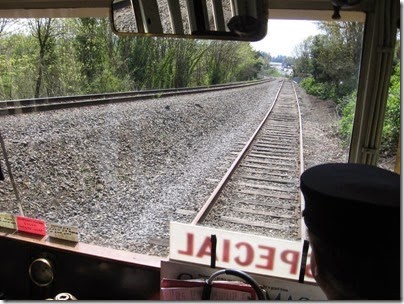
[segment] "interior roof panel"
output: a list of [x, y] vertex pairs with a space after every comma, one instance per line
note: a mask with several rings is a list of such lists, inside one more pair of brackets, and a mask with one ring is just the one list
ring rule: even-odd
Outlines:
[[[29, 18], [52, 17], [108, 17], [111, 3], [111, 0], [94, 0], [90, 1], [84, 0], [73, 0], [69, 1], [63, 0], [22, 0], [18, 1], [8, 0], [0, 0], [0, 18]], [[322, 14], [322, 11], [332, 11], [333, 7], [330, 0], [268, 0], [270, 18], [302, 19], [311, 20], [327, 20], [330, 13]], [[341, 12], [350, 11], [346, 15], [353, 20], [357, 20], [354, 13], [360, 11], [371, 11], [374, 5], [374, 0], [362, 0], [360, 4], [348, 9], [343, 8]], [[301, 15], [301, 9], [305, 9], [305, 14]], [[287, 13], [288, 9], [291, 12]]]

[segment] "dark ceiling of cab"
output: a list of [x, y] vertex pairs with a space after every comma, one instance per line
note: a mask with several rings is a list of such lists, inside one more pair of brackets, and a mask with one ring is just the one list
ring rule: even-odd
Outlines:
[[[0, 0], [0, 18], [30, 18], [53, 17], [108, 17], [111, 1], [109, 0], [93, 0], [89, 1], [79, 0], [73, 0], [69, 1], [61, 0], [22, 0], [18, 1], [12, 0]], [[331, 19], [330, 11], [334, 10], [330, 0], [269, 0], [269, 18], [278, 19], [290, 19], [323, 20]], [[347, 9], [343, 8], [346, 12], [345, 20], [354, 20], [363, 21], [364, 17], [356, 12], [371, 11], [374, 5], [374, 0], [362, 0], [359, 4]], [[302, 10], [306, 11], [302, 15]]]

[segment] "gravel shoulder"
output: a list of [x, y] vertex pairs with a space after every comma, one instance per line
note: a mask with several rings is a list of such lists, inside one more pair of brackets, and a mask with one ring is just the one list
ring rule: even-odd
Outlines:
[[335, 102], [324, 100], [320, 100], [308, 94], [300, 87], [295, 87], [298, 95], [302, 118], [305, 170], [317, 164], [329, 162], [347, 162], [348, 158], [348, 147], [344, 147], [342, 142], [338, 136], [338, 122], [339, 118], [335, 109]]
[[[339, 117], [336, 111], [336, 106], [334, 102], [329, 100], [321, 100], [313, 96], [309, 95], [300, 87], [296, 87], [300, 104], [302, 116], [303, 134], [305, 169], [321, 163], [332, 162], [348, 162], [349, 147], [345, 146], [338, 136]], [[395, 155], [381, 155], [379, 159], [379, 167], [389, 170], [394, 171], [395, 161]]]

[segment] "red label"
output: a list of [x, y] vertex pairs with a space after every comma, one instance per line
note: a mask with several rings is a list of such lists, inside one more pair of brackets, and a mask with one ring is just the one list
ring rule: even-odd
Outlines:
[[17, 225], [18, 231], [21, 231], [29, 233], [41, 235], [45, 236], [46, 234], [45, 221], [36, 219], [19, 216], [16, 216]]

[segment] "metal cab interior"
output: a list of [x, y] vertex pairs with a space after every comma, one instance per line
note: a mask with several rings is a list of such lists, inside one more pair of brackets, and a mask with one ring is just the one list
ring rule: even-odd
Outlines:
[[[19, 232], [11, 233], [6, 229], [0, 228], [0, 298], [9, 299], [46, 299], [62, 292], [70, 292], [80, 299], [100, 300], [104, 299], [149, 300], [158, 300], [160, 287], [160, 263], [164, 259], [80, 243], [73, 244], [61, 241], [50, 241], [45, 238], [35, 237]], [[399, 0], [365, 0], [363, 1], [334, 1], [344, 4], [355, 2], [355, 4], [341, 7], [342, 20], [355, 20], [364, 22], [364, 38], [358, 88], [358, 93], [351, 144], [349, 152], [349, 162], [376, 165], [381, 142], [381, 137], [395, 44], [400, 15]], [[111, 2], [107, 0], [84, 1], [80, 0], [23, 0], [19, 1], [3, 0], [0, 4], [0, 18], [38, 18], [61, 17], [65, 18], [88, 17], [108, 18], [110, 16]], [[267, 0], [268, 19], [330, 20], [333, 13], [333, 4], [327, 0]], [[29, 274], [29, 268], [32, 261], [39, 258], [48, 258], [53, 261], [55, 277], [51, 285], [41, 286], [33, 283]]]

